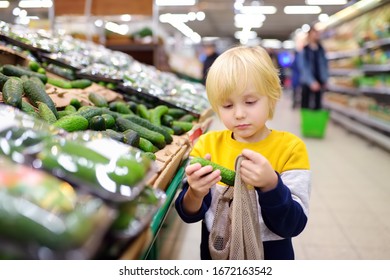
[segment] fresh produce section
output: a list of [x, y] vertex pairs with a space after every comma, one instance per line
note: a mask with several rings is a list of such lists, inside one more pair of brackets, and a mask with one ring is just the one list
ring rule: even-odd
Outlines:
[[[23, 233], [23, 237], [10, 231], [0, 230], [0, 249], [2, 258], [43, 259], [117, 259], [153, 227], [153, 234], [157, 234], [161, 221], [156, 221], [154, 215], [158, 215], [162, 220], [180, 183], [180, 179], [173, 180], [182, 163], [186, 160], [192, 141], [207, 129], [211, 111], [205, 98], [203, 86], [182, 80], [169, 73], [161, 73], [152, 67], [141, 64], [123, 53], [111, 51], [93, 43], [88, 43], [68, 37], [58, 38], [49, 34], [20, 29], [0, 22], [0, 38], [3, 44], [0, 48], [0, 171], [5, 180], [0, 181], [0, 204], [0, 227], [5, 228], [14, 223], [21, 224], [13, 229]], [[64, 231], [48, 232], [44, 227], [45, 221], [23, 216], [30, 207], [53, 216]], [[17, 177], [21, 170], [33, 176], [42, 177], [46, 183], [39, 187], [29, 186], [29, 182]], [[15, 201], [24, 201], [26, 209], [15, 208]], [[51, 253], [40, 256], [43, 247]], [[137, 258], [144, 256], [140, 252], [132, 257]], [[24, 253], [25, 244], [30, 249]]]
[[324, 105], [332, 111], [331, 117], [349, 129], [386, 148], [390, 148], [390, 97], [388, 89], [390, 85], [390, 55], [389, 8], [387, 4], [368, 11], [360, 16], [328, 28], [325, 33], [324, 45], [328, 52], [328, 56], [331, 76], [329, 80], [328, 91], [324, 98]]

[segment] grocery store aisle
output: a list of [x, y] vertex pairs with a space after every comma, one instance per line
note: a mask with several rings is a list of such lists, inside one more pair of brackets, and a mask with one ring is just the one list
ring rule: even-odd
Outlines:
[[[373, 145], [356, 135], [350, 133], [343, 128], [329, 121], [327, 133], [325, 139], [311, 139], [303, 138], [306, 142], [309, 153], [313, 175], [312, 179], [311, 206], [308, 224], [303, 233], [294, 239], [296, 259], [305, 260], [365, 260], [390, 259], [390, 157], [390, 153]], [[186, 225], [178, 218], [173, 208], [169, 216], [173, 221], [160, 255], [160, 259], [199, 259], [200, 223]], [[269, 124], [271, 128], [290, 131], [300, 136], [299, 124], [300, 120], [299, 111], [291, 109], [290, 93], [286, 91], [283, 98], [279, 103], [275, 117]], [[211, 125], [210, 130], [217, 130], [223, 128], [217, 118]]]

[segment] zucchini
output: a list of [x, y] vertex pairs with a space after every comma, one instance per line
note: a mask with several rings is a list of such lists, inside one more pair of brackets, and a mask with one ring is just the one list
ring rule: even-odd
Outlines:
[[150, 111], [150, 122], [155, 125], [157, 126], [161, 126], [161, 119], [162, 115], [166, 114], [168, 111], [168, 107], [165, 105], [160, 105], [158, 106], [157, 106]]
[[54, 121], [53, 125], [59, 128], [61, 128], [69, 132], [78, 131], [87, 129], [89, 124], [88, 120], [84, 117], [80, 115], [76, 114], [70, 114], [72, 115], [67, 115], [59, 119], [55, 122]]
[[88, 98], [96, 107], [108, 107], [108, 103], [105, 97], [101, 95], [94, 92], [90, 92], [92, 93], [89, 93]]
[[48, 77], [44, 74], [39, 73], [26, 69], [22, 67], [8, 64], [7, 64], [3, 66], [3, 74], [10, 76], [23, 77], [21, 76], [25, 75], [29, 77], [35, 76], [42, 80], [43, 83], [46, 84], [48, 79]]
[[145, 138], [150, 141], [156, 146], [160, 149], [164, 148], [166, 145], [164, 135], [155, 131], [150, 130], [134, 122], [124, 118], [117, 118], [116, 120], [116, 124], [120, 131], [124, 131], [128, 129], [132, 129], [138, 133], [140, 137]]
[[54, 114], [58, 120], [58, 113], [55, 105], [53, 101], [50, 97], [46, 92], [42, 86], [32, 80], [28, 80], [23, 82], [23, 85], [24, 91], [27, 97], [30, 101], [35, 107], [38, 107], [38, 102], [42, 102], [46, 104]]
[[134, 122], [150, 130], [155, 131], [162, 134], [164, 137], [166, 143], [168, 144], [172, 143], [173, 139], [171, 135], [168, 130], [163, 127], [152, 124], [149, 120], [144, 119], [136, 115], [126, 115], [128, 116], [124, 116], [124, 118]]
[[19, 78], [11, 77], [4, 83], [4, 85], [2, 90], [3, 96], [3, 101], [4, 103], [20, 109], [22, 105], [23, 85], [23, 84]]
[[140, 149], [145, 152], [154, 153], [158, 151], [159, 149], [150, 141], [144, 138], [140, 137], [139, 146]]
[[222, 182], [229, 186], [234, 186], [235, 176], [235, 171], [231, 170], [220, 165], [210, 161], [201, 157], [194, 157], [190, 160], [190, 164], [200, 163], [202, 167], [203, 166], [208, 166], [208, 165], [212, 166], [213, 170], [217, 170], [217, 169], [221, 171], [221, 178], [222, 176], [221, 182]]

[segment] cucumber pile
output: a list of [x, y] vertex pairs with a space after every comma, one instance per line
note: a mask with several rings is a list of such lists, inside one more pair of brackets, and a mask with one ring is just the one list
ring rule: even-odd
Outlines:
[[[62, 79], [48, 77], [39, 63], [31, 61], [27, 67], [4, 64], [0, 72], [0, 88], [2, 92], [3, 102], [17, 108], [34, 117], [42, 119], [48, 123], [69, 132], [89, 130], [100, 131], [108, 137], [140, 149], [154, 157], [153, 153], [162, 149], [173, 141], [173, 135], [181, 135], [191, 130], [196, 117], [182, 109], [169, 107], [165, 105], [152, 106], [148, 104], [132, 101], [117, 100], [109, 102], [100, 94], [93, 92], [88, 92], [89, 105], [83, 104], [76, 98], [72, 99], [64, 109], [58, 109], [45, 89], [45, 84], [50, 84], [67, 89], [77, 88], [84, 89], [91, 85], [91, 81], [84, 79], [70, 81]], [[27, 103], [23, 97], [29, 101]]]

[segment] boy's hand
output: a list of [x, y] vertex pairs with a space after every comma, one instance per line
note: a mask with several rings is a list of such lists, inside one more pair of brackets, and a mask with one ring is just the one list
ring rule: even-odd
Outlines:
[[[206, 166], [202, 167], [200, 163], [197, 163], [186, 166], [185, 172], [187, 177], [187, 179], [190, 189], [188, 190], [191, 191], [193, 197], [199, 199], [203, 199], [208, 193], [210, 188], [221, 180], [220, 170], [216, 170], [212, 172], [212, 166]], [[210, 160], [211, 156], [208, 153], [204, 158]]]
[[265, 157], [260, 154], [248, 149], [245, 149], [241, 152], [244, 157], [241, 163], [241, 177], [245, 183], [259, 188], [263, 191], [268, 191], [273, 189], [276, 187], [278, 180], [277, 176], [273, 168]]

